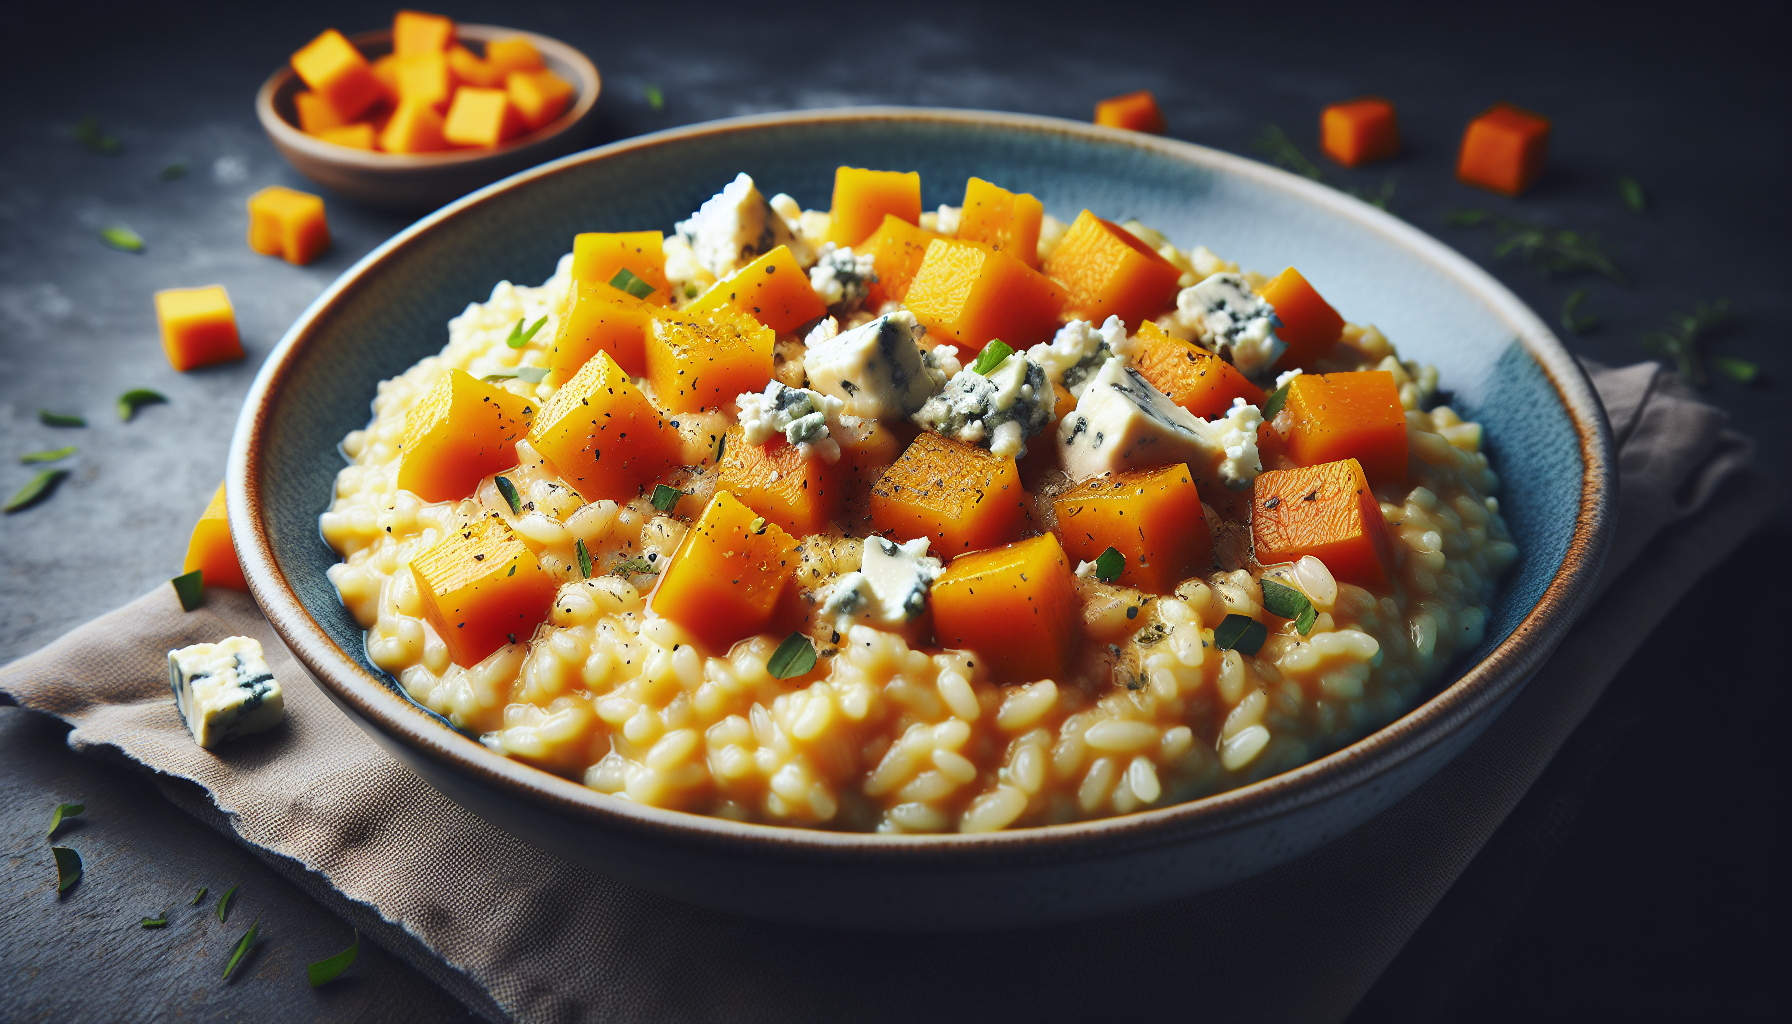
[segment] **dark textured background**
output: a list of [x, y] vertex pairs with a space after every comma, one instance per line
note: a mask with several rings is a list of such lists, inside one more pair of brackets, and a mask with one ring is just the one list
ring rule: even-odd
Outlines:
[[[1010, 110], [1086, 119], [1097, 98], [1148, 86], [1159, 95], [1173, 136], [1248, 155], [1266, 123], [1280, 124], [1316, 160], [1316, 113], [1327, 102], [1378, 92], [1398, 104], [1407, 152], [1393, 163], [1346, 173], [1320, 160], [1333, 181], [1373, 191], [1394, 178], [1393, 211], [1480, 261], [1553, 323], [1567, 294], [1585, 286], [1598, 330], [1565, 339], [1575, 352], [1613, 364], [1637, 360], [1639, 337], [1700, 300], [1729, 298], [1734, 314], [1709, 349], [1760, 363], [1766, 379], [1748, 388], [1719, 379], [1708, 394], [1763, 444], [1762, 469], [1784, 489], [1791, 478], [1786, 451], [1792, 158], [1784, 4], [1657, 16], [1644, 9], [1589, 13], [1544, 6], [1484, 8], [1470, 21], [1431, 7], [1068, 7], [679, 5], [459, 2], [435, 7], [457, 18], [538, 30], [586, 50], [606, 77], [594, 143], [736, 113], [860, 103], [898, 103]], [[235, 413], [261, 359], [325, 284], [409, 219], [327, 197], [335, 249], [306, 269], [252, 254], [244, 244], [246, 195], [271, 182], [313, 189], [281, 162], [253, 120], [253, 90], [291, 51], [329, 24], [351, 32], [387, 22], [389, 7], [322, 2], [275, 7], [42, 3], [10, 10], [0, 152], [0, 490], [10, 494], [32, 471], [11, 461], [27, 450], [80, 444], [72, 475], [50, 501], [0, 522], [0, 662], [25, 653], [177, 572], [187, 533], [220, 477]], [[1785, 1018], [1790, 1011], [1785, 665], [1766, 645], [1735, 645], [1725, 630], [1782, 619], [1777, 593], [1751, 600], [1765, 571], [1783, 571], [1792, 518], [1784, 505], [1763, 532], [1699, 585], [1628, 667], [1517, 812], [1358, 1011], [1364, 1020]], [[0, 708], [0, 916], [0, 1019], [447, 1020], [465, 1012], [418, 975], [369, 946], [344, 983], [314, 992], [302, 983], [302, 964], [341, 949], [349, 929], [245, 852], [189, 819], [125, 769], [69, 754], [54, 722]], [[1554, 117], [1550, 171], [1530, 194], [1511, 202], [1455, 184], [1450, 168], [1464, 122], [1499, 98]], [[1473, 206], [1600, 235], [1630, 279], [1626, 289], [1596, 277], [1544, 279], [1514, 259], [1493, 261], [1488, 234], [1446, 226], [1447, 211]], [[181, 376], [168, 369], [156, 340], [152, 290], [217, 282], [230, 289], [250, 359]], [[89, 814], [65, 838], [87, 856], [90, 877], [60, 902], [41, 829], [57, 800], [86, 800]], [[230, 944], [256, 912], [268, 937], [236, 983], [216, 983]], [[202, 883], [218, 891], [241, 879], [241, 904], [228, 925], [179, 905]], [[124, 144], [119, 156], [96, 156], [70, 141], [70, 127], [89, 112]], [[143, 385], [170, 396], [123, 425], [110, 410], [116, 394]], [[120, 221], [149, 241], [142, 256], [102, 248], [95, 232]], [[1627, 172], [1649, 188], [1648, 213], [1627, 213], [1614, 185]], [[87, 415], [85, 431], [40, 427], [38, 407]], [[1183, 1007], [1139, 1008], [1140, 1016], [1199, 1016], [1199, 995]], [[173, 906], [170, 928], [143, 932], [136, 920]], [[178, 161], [189, 173], [166, 183], [157, 172]], [[649, 106], [647, 85], [664, 90], [664, 109]]]

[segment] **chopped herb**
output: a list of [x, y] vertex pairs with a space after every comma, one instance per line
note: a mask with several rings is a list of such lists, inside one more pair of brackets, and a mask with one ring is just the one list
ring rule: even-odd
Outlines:
[[150, 389], [138, 388], [123, 393], [118, 399], [117, 408], [121, 421], [127, 422], [132, 419], [136, 410], [143, 405], [169, 402], [165, 395]]
[[78, 452], [78, 447], [71, 445], [58, 449], [48, 450], [24, 454], [21, 458], [21, 464], [38, 464], [57, 461], [72, 456]]
[[41, 471], [8, 499], [1, 511], [8, 514], [23, 510], [43, 500], [51, 494], [60, 480], [68, 474], [67, 469], [47, 469]]
[[1274, 391], [1266, 401], [1261, 413], [1262, 419], [1266, 421], [1271, 420], [1281, 411], [1288, 397], [1292, 380]]
[[725, 451], [727, 435], [724, 432], [720, 437], [717, 443], [715, 453], [715, 462], [718, 466], [721, 464]]
[[590, 554], [583, 540], [577, 539], [575, 545], [575, 551], [577, 559], [583, 578], [588, 579], [592, 577], [593, 566]]
[[650, 502], [659, 512], [670, 512], [687, 492], [659, 483], [655, 488]]
[[162, 168], [158, 173], [158, 178], [164, 182], [170, 182], [180, 179], [188, 174], [188, 164], [184, 161], [175, 161]]
[[624, 266], [607, 282], [612, 286], [637, 298], [645, 299], [655, 291], [653, 287]]
[[1627, 278], [1604, 251], [1596, 234], [1583, 235], [1571, 230], [1551, 228], [1534, 222], [1496, 216], [1484, 210], [1470, 209], [1452, 211], [1445, 217], [1448, 224], [1461, 227], [1491, 226], [1496, 240], [1491, 254], [1498, 260], [1516, 252], [1543, 276], [1589, 272], [1601, 274], [1621, 286], [1628, 286]]
[[208, 887], [201, 886], [198, 890], [195, 896], [188, 906], [197, 906], [203, 899], [209, 890]]
[[81, 879], [83, 872], [82, 858], [75, 850], [64, 847], [53, 847], [52, 851], [58, 874], [58, 896], [63, 895]]
[[517, 566], [514, 562], [510, 567], [506, 575], [508, 577], [514, 576]]
[[100, 240], [108, 246], [121, 251], [139, 253], [145, 251], [146, 246], [143, 238], [129, 227], [121, 224], [114, 224], [102, 228], [99, 233]]
[[1222, 651], [1235, 649], [1246, 655], [1255, 655], [1267, 638], [1267, 628], [1261, 623], [1248, 616], [1237, 614], [1228, 614], [1214, 632], [1215, 646]]
[[644, 83], [643, 89], [646, 100], [651, 109], [656, 112], [663, 111], [665, 104], [664, 96], [661, 89], [652, 83]]
[[1307, 635], [1316, 620], [1316, 613], [1309, 599], [1299, 590], [1266, 578], [1261, 581], [1264, 608], [1272, 614], [1295, 621], [1298, 630], [1301, 635]]
[[1588, 289], [1580, 288], [1571, 293], [1565, 300], [1560, 316], [1560, 321], [1565, 330], [1575, 334], [1585, 334], [1596, 328], [1599, 322], [1595, 316], [1577, 316], [1578, 309], [1588, 296]]
[[1303, 636], [1308, 634], [1316, 622], [1317, 613], [1310, 603], [1295, 620], [1297, 631]]
[[53, 838], [57, 830], [65, 818], [70, 818], [82, 814], [86, 809], [84, 804], [61, 803], [57, 805], [53, 810], [47, 836]]
[[228, 980], [256, 939], [258, 932], [259, 916], [252, 923], [250, 928], [244, 935], [237, 945], [222, 975], [223, 980]]
[[1708, 380], [1699, 351], [1706, 337], [1726, 319], [1728, 314], [1728, 300], [1721, 298], [1711, 303], [1699, 302], [1690, 316], [1676, 312], [1669, 313], [1667, 320], [1667, 329], [1645, 335], [1642, 345], [1654, 355], [1672, 358], [1681, 377], [1703, 388]]
[[693, 284], [686, 284], [684, 291], [684, 295], [686, 299], [693, 299], [697, 298], [699, 294], [699, 290], [697, 286]]
[[613, 567], [612, 573], [625, 575], [643, 573], [652, 573], [654, 569], [653, 564], [646, 559], [638, 557], [633, 557], [620, 560]]
[[1752, 384], [1759, 378], [1760, 370], [1757, 365], [1749, 361], [1727, 356], [1718, 356], [1711, 359], [1713, 366], [1726, 376], [1738, 383], [1745, 384]]
[[222, 895], [217, 906], [216, 914], [220, 922], [224, 922], [227, 920], [228, 906], [234, 894], [240, 886], [240, 883], [234, 885]]
[[528, 383], [535, 384], [539, 383], [551, 372], [551, 368], [546, 367], [518, 366], [513, 371], [495, 373], [484, 376], [481, 380], [488, 383], [495, 383], [512, 379], [520, 379]]
[[116, 138], [104, 133], [97, 118], [89, 113], [77, 123], [71, 132], [73, 139], [94, 153], [110, 156], [118, 154], [122, 148], [121, 142]]
[[204, 594], [203, 569], [196, 569], [170, 581], [174, 588], [183, 610], [189, 612], [201, 606]]
[[311, 986], [316, 987], [328, 983], [342, 974], [357, 958], [359, 946], [359, 937], [357, 929], [352, 945], [339, 953], [324, 960], [307, 965], [307, 974]]
[[984, 377], [1014, 353], [1014, 349], [999, 339], [992, 339], [981, 351], [971, 367], [972, 372]]
[[1125, 556], [1114, 547], [1110, 546], [1098, 556], [1095, 562], [1095, 575], [1101, 582], [1111, 584], [1117, 581], [1124, 571], [1126, 562]]
[[54, 427], [70, 427], [83, 428], [88, 425], [85, 419], [79, 415], [55, 413], [45, 409], [39, 409], [38, 417], [41, 424]]
[[497, 488], [511, 509], [513, 513], [520, 514], [522, 510], [522, 503], [517, 489], [509, 479], [503, 476], [496, 476], [495, 481]]
[[1617, 190], [1626, 208], [1633, 214], [1642, 215], [1646, 210], [1648, 205], [1646, 192], [1641, 182], [1631, 175], [1626, 174], [1620, 176], [1617, 181]]
[[815, 648], [809, 637], [799, 632], [793, 632], [777, 648], [768, 661], [767, 669], [774, 678], [787, 679], [803, 675], [815, 668], [817, 657]]
[[506, 344], [513, 349], [524, 348], [545, 323], [547, 317], [543, 316], [525, 330], [524, 325], [527, 318], [522, 318], [517, 321], [506, 340]]
[[158, 929], [166, 927], [168, 923], [166, 910], [158, 918], [152, 918], [146, 917], [141, 920], [141, 927], [147, 929]]

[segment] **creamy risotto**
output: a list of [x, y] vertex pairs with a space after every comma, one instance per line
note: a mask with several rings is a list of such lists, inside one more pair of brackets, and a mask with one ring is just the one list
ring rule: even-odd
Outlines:
[[671, 233], [585, 234], [539, 288], [503, 282], [449, 323], [447, 346], [378, 388], [372, 423], [350, 434], [322, 536], [343, 558], [328, 574], [366, 635], [366, 655], [416, 699], [497, 751], [625, 800], [754, 822], [892, 833], [997, 830], [1120, 814], [1215, 793], [1297, 766], [1382, 726], [1413, 707], [1454, 658], [1480, 644], [1498, 579], [1515, 559], [1479, 427], [1439, 403], [1435, 368], [1404, 361], [1376, 327], [1345, 322], [1294, 269], [1269, 279], [1135, 223], [1052, 219], [1032, 197], [971, 178], [963, 206], [921, 212], [919, 176], [841, 168], [831, 212], [806, 211], [741, 175]]

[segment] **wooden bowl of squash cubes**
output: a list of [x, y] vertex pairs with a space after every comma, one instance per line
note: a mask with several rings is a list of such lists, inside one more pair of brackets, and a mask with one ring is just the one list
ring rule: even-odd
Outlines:
[[303, 176], [351, 200], [372, 206], [411, 211], [430, 210], [503, 177], [581, 148], [588, 138], [601, 81], [597, 68], [579, 50], [546, 36], [497, 26], [455, 23], [441, 16], [401, 10], [391, 28], [345, 36], [332, 28], [309, 42], [263, 84], [256, 98], [257, 117], [278, 150]]

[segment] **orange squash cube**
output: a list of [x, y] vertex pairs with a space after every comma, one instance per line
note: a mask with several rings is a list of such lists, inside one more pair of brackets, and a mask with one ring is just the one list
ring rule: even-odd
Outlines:
[[325, 99], [346, 121], [358, 117], [382, 97], [383, 91], [364, 56], [337, 30], [329, 28], [292, 56], [291, 63], [295, 71], [311, 90]]
[[687, 310], [681, 316], [655, 318], [646, 346], [647, 378], [659, 403], [673, 413], [724, 407], [742, 393], [760, 391], [772, 377], [775, 331], [727, 311], [705, 315]]
[[445, 53], [440, 51], [399, 56], [393, 68], [399, 101], [413, 101], [427, 104], [438, 110], [446, 109], [451, 96], [456, 90]]
[[740, 426], [729, 428], [717, 485], [793, 536], [802, 537], [822, 532], [840, 509], [843, 494], [842, 475], [850, 466], [846, 459], [831, 465], [821, 458], [806, 458], [782, 436], [775, 436], [763, 445], [747, 444]]
[[315, 135], [349, 124], [352, 119], [344, 116], [322, 95], [307, 90], [296, 93], [293, 98], [300, 129], [305, 133]]
[[1350, 167], [1391, 158], [1398, 154], [1401, 146], [1398, 125], [1394, 106], [1384, 98], [1370, 96], [1325, 107], [1321, 117], [1321, 148], [1329, 157], [1345, 167]]
[[828, 239], [841, 246], [856, 247], [878, 229], [886, 215], [892, 215], [913, 225], [918, 225], [921, 212], [921, 184], [918, 172], [881, 171], [839, 166], [836, 172]]
[[424, 617], [447, 646], [452, 663], [469, 668], [507, 644], [527, 644], [550, 608], [559, 586], [555, 578], [542, 569], [536, 556], [496, 515], [481, 518], [458, 530], [452, 530], [435, 545], [412, 558], [410, 565], [423, 605]]
[[1046, 272], [1066, 288], [1066, 308], [1097, 325], [1111, 315], [1118, 315], [1130, 330], [1173, 305], [1182, 271], [1122, 227], [1084, 210], [1069, 228], [1046, 267]]
[[1384, 589], [1394, 570], [1393, 551], [1380, 508], [1359, 464], [1353, 458], [1321, 465], [1264, 472], [1255, 480], [1250, 515], [1256, 561], [1265, 565], [1291, 561], [1310, 554], [1322, 561], [1336, 579], [1371, 589]]
[[319, 139], [337, 145], [369, 151], [376, 150], [377, 132], [373, 124], [366, 122], [360, 122], [342, 126], [317, 133]]
[[1163, 135], [1167, 130], [1167, 124], [1151, 90], [1140, 90], [1135, 92], [1099, 101], [1095, 109], [1094, 124]]
[[1060, 676], [1074, 651], [1079, 629], [1079, 603], [1076, 597], [1073, 570], [1056, 536], [1048, 534], [954, 559], [933, 584], [930, 594], [936, 638], [942, 647], [972, 650], [983, 659], [990, 676], [999, 681], [1031, 681]]
[[1214, 548], [1196, 484], [1186, 464], [1089, 478], [1054, 499], [1059, 534], [1068, 557], [1093, 562], [1111, 546], [1126, 557], [1119, 583], [1152, 593], [1170, 593], [1182, 581], [1211, 567]]
[[571, 102], [575, 91], [572, 85], [550, 71], [544, 69], [533, 71], [511, 71], [506, 78], [506, 91], [518, 111], [526, 131], [532, 131], [542, 128], [561, 116]]
[[504, 90], [464, 86], [455, 91], [442, 130], [443, 137], [452, 145], [493, 148], [520, 134], [522, 127], [520, 115]]
[[998, 457], [986, 450], [931, 433], [921, 433], [884, 473], [872, 489], [870, 511], [878, 532], [902, 540], [929, 536], [934, 552], [944, 559], [998, 545], [1016, 538], [1027, 522], [1030, 499], [1023, 487], [1014, 460]]
[[1223, 416], [1237, 397], [1261, 408], [1265, 400], [1264, 392], [1217, 355], [1199, 346], [1167, 335], [1153, 321], [1141, 322], [1137, 336], [1138, 349], [1134, 364], [1139, 373], [1158, 390], [1195, 416], [1209, 420]]
[[447, 57], [450, 69], [459, 84], [487, 88], [503, 85], [504, 75], [496, 72], [485, 60], [462, 45], [457, 43], [448, 48]]
[[489, 42], [485, 48], [485, 63], [498, 84], [502, 84], [511, 71], [531, 71], [543, 69], [546, 65], [539, 52], [528, 39], [518, 36]]
[[1349, 459], [1356, 461], [1372, 484], [1398, 484], [1406, 479], [1408, 455], [1407, 427], [1398, 388], [1389, 370], [1324, 374], [1302, 374], [1290, 382], [1286, 402], [1275, 420], [1290, 456], [1298, 465], [1309, 466]]
[[235, 553], [229, 530], [226, 509], [226, 485], [221, 483], [193, 529], [183, 564], [182, 575], [201, 569], [203, 585], [247, 592], [248, 586]]
[[323, 201], [320, 197], [280, 186], [269, 186], [252, 195], [248, 201], [249, 226], [248, 243], [254, 251], [268, 255], [276, 255], [295, 265], [306, 265], [330, 247], [330, 238]]
[[515, 443], [529, 434], [535, 418], [535, 404], [496, 385], [476, 379], [462, 369], [448, 371], [406, 415], [397, 485], [427, 502], [456, 501], [472, 494], [483, 477], [518, 464]]
[[1521, 195], [1540, 175], [1545, 167], [1551, 122], [1548, 118], [1501, 102], [1470, 122], [1465, 132], [1459, 153], [1457, 175], [1460, 182], [1509, 196]]
[[957, 232], [958, 238], [985, 243], [993, 249], [1008, 253], [1032, 268], [1038, 268], [1037, 247], [1043, 216], [1043, 204], [1029, 193], [1016, 194], [979, 178], [971, 177], [968, 181]]
[[394, 53], [400, 57], [444, 52], [456, 39], [455, 23], [449, 17], [402, 9], [395, 14], [392, 30]]
[[157, 292], [154, 297], [162, 343], [169, 362], [177, 372], [243, 358], [245, 353], [241, 345], [232, 307], [225, 290], [220, 284], [195, 289], [170, 289]]
[[370, 70], [382, 89], [382, 101], [395, 106], [399, 99], [398, 68], [398, 58], [396, 54], [388, 53], [377, 58], [370, 63]]
[[771, 622], [786, 588], [790, 585], [796, 564], [795, 541], [779, 526], [760, 515], [725, 490], [719, 490], [668, 561], [647, 601], [651, 612], [672, 620], [696, 637], [713, 654], [723, 654], [734, 642], [761, 633]]
[[549, 358], [555, 384], [569, 379], [600, 351], [608, 353], [630, 377], [646, 375], [645, 348], [658, 307], [605, 284], [578, 282], [570, 291], [567, 308], [561, 317]]
[[414, 101], [400, 103], [379, 135], [379, 148], [389, 153], [408, 154], [441, 151], [450, 147], [443, 134], [444, 122], [442, 116], [431, 104]]
[[531, 444], [553, 467], [558, 474], [588, 501], [607, 499], [626, 502], [644, 492], [646, 486], [681, 461], [682, 445], [678, 432], [607, 353], [599, 352], [544, 404], [528, 437]]
[[980, 243], [944, 238], [930, 242], [903, 302], [936, 341], [954, 343], [962, 353], [974, 353], [992, 339], [1000, 338], [1017, 350], [1052, 337], [1058, 326], [1064, 293], [1055, 283], [1014, 256]]
[[810, 286], [810, 281], [787, 246], [780, 245], [716, 284], [685, 309], [688, 313], [706, 313], [729, 308], [746, 314], [776, 332], [792, 332], [827, 313], [825, 304]]
[[1275, 329], [1276, 336], [1289, 346], [1275, 365], [1284, 369], [1310, 366], [1328, 353], [1341, 337], [1345, 321], [1295, 268], [1289, 267], [1265, 284], [1257, 293], [1274, 308], [1279, 325]]
[[575, 284], [612, 284], [620, 270], [626, 269], [654, 290], [644, 299], [657, 305], [669, 305], [670, 287], [664, 272], [663, 234], [658, 231], [609, 233], [583, 232], [575, 236], [571, 276]]
[[868, 284], [867, 308], [875, 310], [886, 302], [903, 300], [932, 240], [949, 237], [940, 233], [926, 230], [892, 215], [886, 215], [880, 227], [855, 248], [855, 252], [872, 254], [874, 261], [876, 279]]

